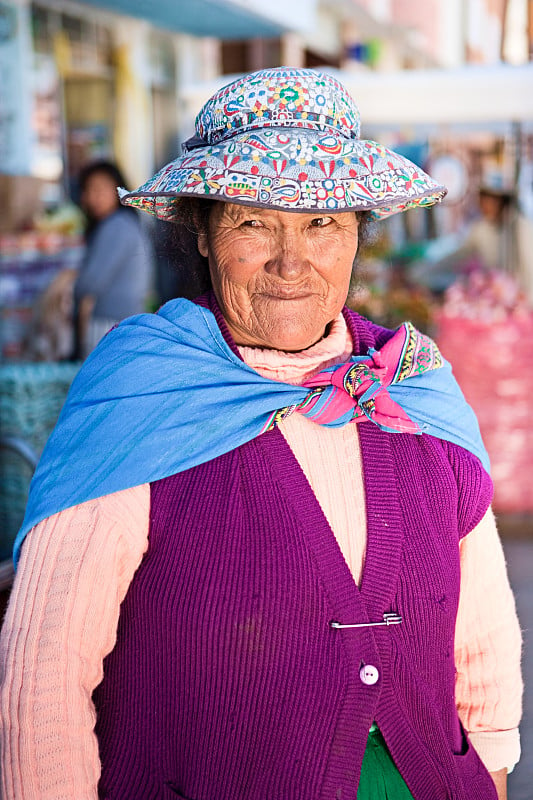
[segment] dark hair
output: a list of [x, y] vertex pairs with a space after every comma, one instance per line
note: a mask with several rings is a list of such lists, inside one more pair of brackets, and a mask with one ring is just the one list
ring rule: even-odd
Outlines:
[[[208, 260], [199, 253], [197, 243], [199, 233], [207, 230], [211, 211], [216, 201], [203, 198], [180, 198], [180, 202], [176, 206], [175, 216], [172, 221], [166, 224], [168, 228], [164, 246], [165, 255], [168, 266], [179, 273], [183, 296], [192, 299], [212, 288]], [[372, 222], [370, 212], [355, 212], [359, 222], [359, 242], [358, 253], [370, 237], [369, 229]]]
[[93, 161], [84, 166], [80, 172], [78, 181], [80, 194], [85, 190], [88, 180], [95, 174], [105, 174], [116, 186], [120, 186], [127, 188], [124, 176], [119, 167], [114, 163], [108, 160], [102, 159]]
[[[80, 199], [89, 181], [94, 175], [99, 174], [105, 175], [117, 187], [121, 187], [128, 188], [123, 174], [119, 167], [113, 162], [105, 159], [99, 159], [91, 162], [84, 166], [80, 172], [78, 179], [78, 191]], [[85, 214], [87, 219], [85, 234], [88, 239], [98, 225], [99, 220], [94, 219], [85, 209]], [[130, 213], [138, 220], [138, 215], [136, 210], [131, 207], [123, 207]], [[117, 208], [121, 207], [117, 194]]]

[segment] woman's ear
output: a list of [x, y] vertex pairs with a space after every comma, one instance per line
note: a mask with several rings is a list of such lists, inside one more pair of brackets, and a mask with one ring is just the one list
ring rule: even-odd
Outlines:
[[198, 237], [197, 244], [199, 253], [204, 257], [208, 258], [208, 240], [207, 233], [203, 232], [199, 232]]

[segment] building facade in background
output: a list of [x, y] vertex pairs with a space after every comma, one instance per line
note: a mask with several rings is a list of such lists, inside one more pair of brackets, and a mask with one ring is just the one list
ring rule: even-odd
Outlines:
[[[32, 302], [63, 262], [58, 253], [72, 250], [52, 237], [53, 225], [68, 233], [77, 222], [48, 213], [77, 198], [77, 179], [82, 166], [95, 158], [110, 158], [118, 163], [132, 188], [179, 153], [179, 144], [193, 133], [195, 116], [203, 102], [233, 76], [257, 69], [286, 65], [333, 70], [349, 88], [362, 109], [363, 135], [383, 141], [432, 171], [451, 187], [447, 203], [429, 213], [390, 221], [396, 243], [430, 239], [457, 229], [476, 212], [476, 188], [488, 173], [501, 182], [519, 184], [533, 215], [533, 130], [522, 118], [533, 101], [533, 92], [516, 83], [508, 93], [499, 71], [471, 86], [469, 82], [476, 69], [495, 68], [507, 61], [517, 66], [528, 61], [531, 48], [533, 0], [290, 0], [160, 0], [156, 3], [135, 0], [0, 0], [0, 340], [9, 342], [0, 353], [20, 354], [21, 332], [27, 327]], [[476, 125], [471, 126], [473, 109], [479, 111]]]
[[281, 64], [309, 67], [327, 67], [356, 72], [455, 67], [465, 63], [495, 63], [504, 58], [516, 62], [528, 60], [527, 0], [294, 0], [289, 4], [276, 0], [266, 4], [259, 0], [190, 0], [184, 3], [145, 4], [139, 0], [96, 0], [90, 3], [61, 0], [0, 0], [0, 174], [30, 175], [44, 182], [43, 199], [52, 201], [55, 194], [75, 192], [75, 177], [82, 163], [97, 155], [115, 156], [132, 184], [138, 183], [177, 152], [177, 141], [190, 134], [193, 121], [187, 98], [195, 86], [222, 83], [222, 77]]

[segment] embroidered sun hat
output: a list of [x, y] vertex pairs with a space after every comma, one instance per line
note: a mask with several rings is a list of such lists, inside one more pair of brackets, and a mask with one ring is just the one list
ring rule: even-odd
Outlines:
[[345, 88], [331, 76], [314, 70], [282, 67], [255, 72], [238, 79], [219, 90], [205, 104], [196, 118], [196, 135], [182, 145], [183, 154], [165, 166], [135, 191], [119, 190], [122, 203], [140, 208], [163, 219], [172, 220], [182, 197], [195, 196], [237, 203], [296, 211], [327, 210], [331, 212], [350, 210], [369, 211], [374, 218], [383, 218], [408, 208], [430, 206], [442, 199], [447, 190], [411, 161], [374, 141], [361, 139], [359, 110]]

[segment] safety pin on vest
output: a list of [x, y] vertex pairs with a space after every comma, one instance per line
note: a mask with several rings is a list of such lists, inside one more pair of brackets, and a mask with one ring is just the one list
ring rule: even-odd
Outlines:
[[336, 621], [331, 621], [330, 626], [336, 629], [359, 628], [367, 627], [386, 626], [401, 624], [402, 622], [402, 617], [398, 614], [393, 612], [383, 613], [383, 621], [378, 622], [343, 624]]

